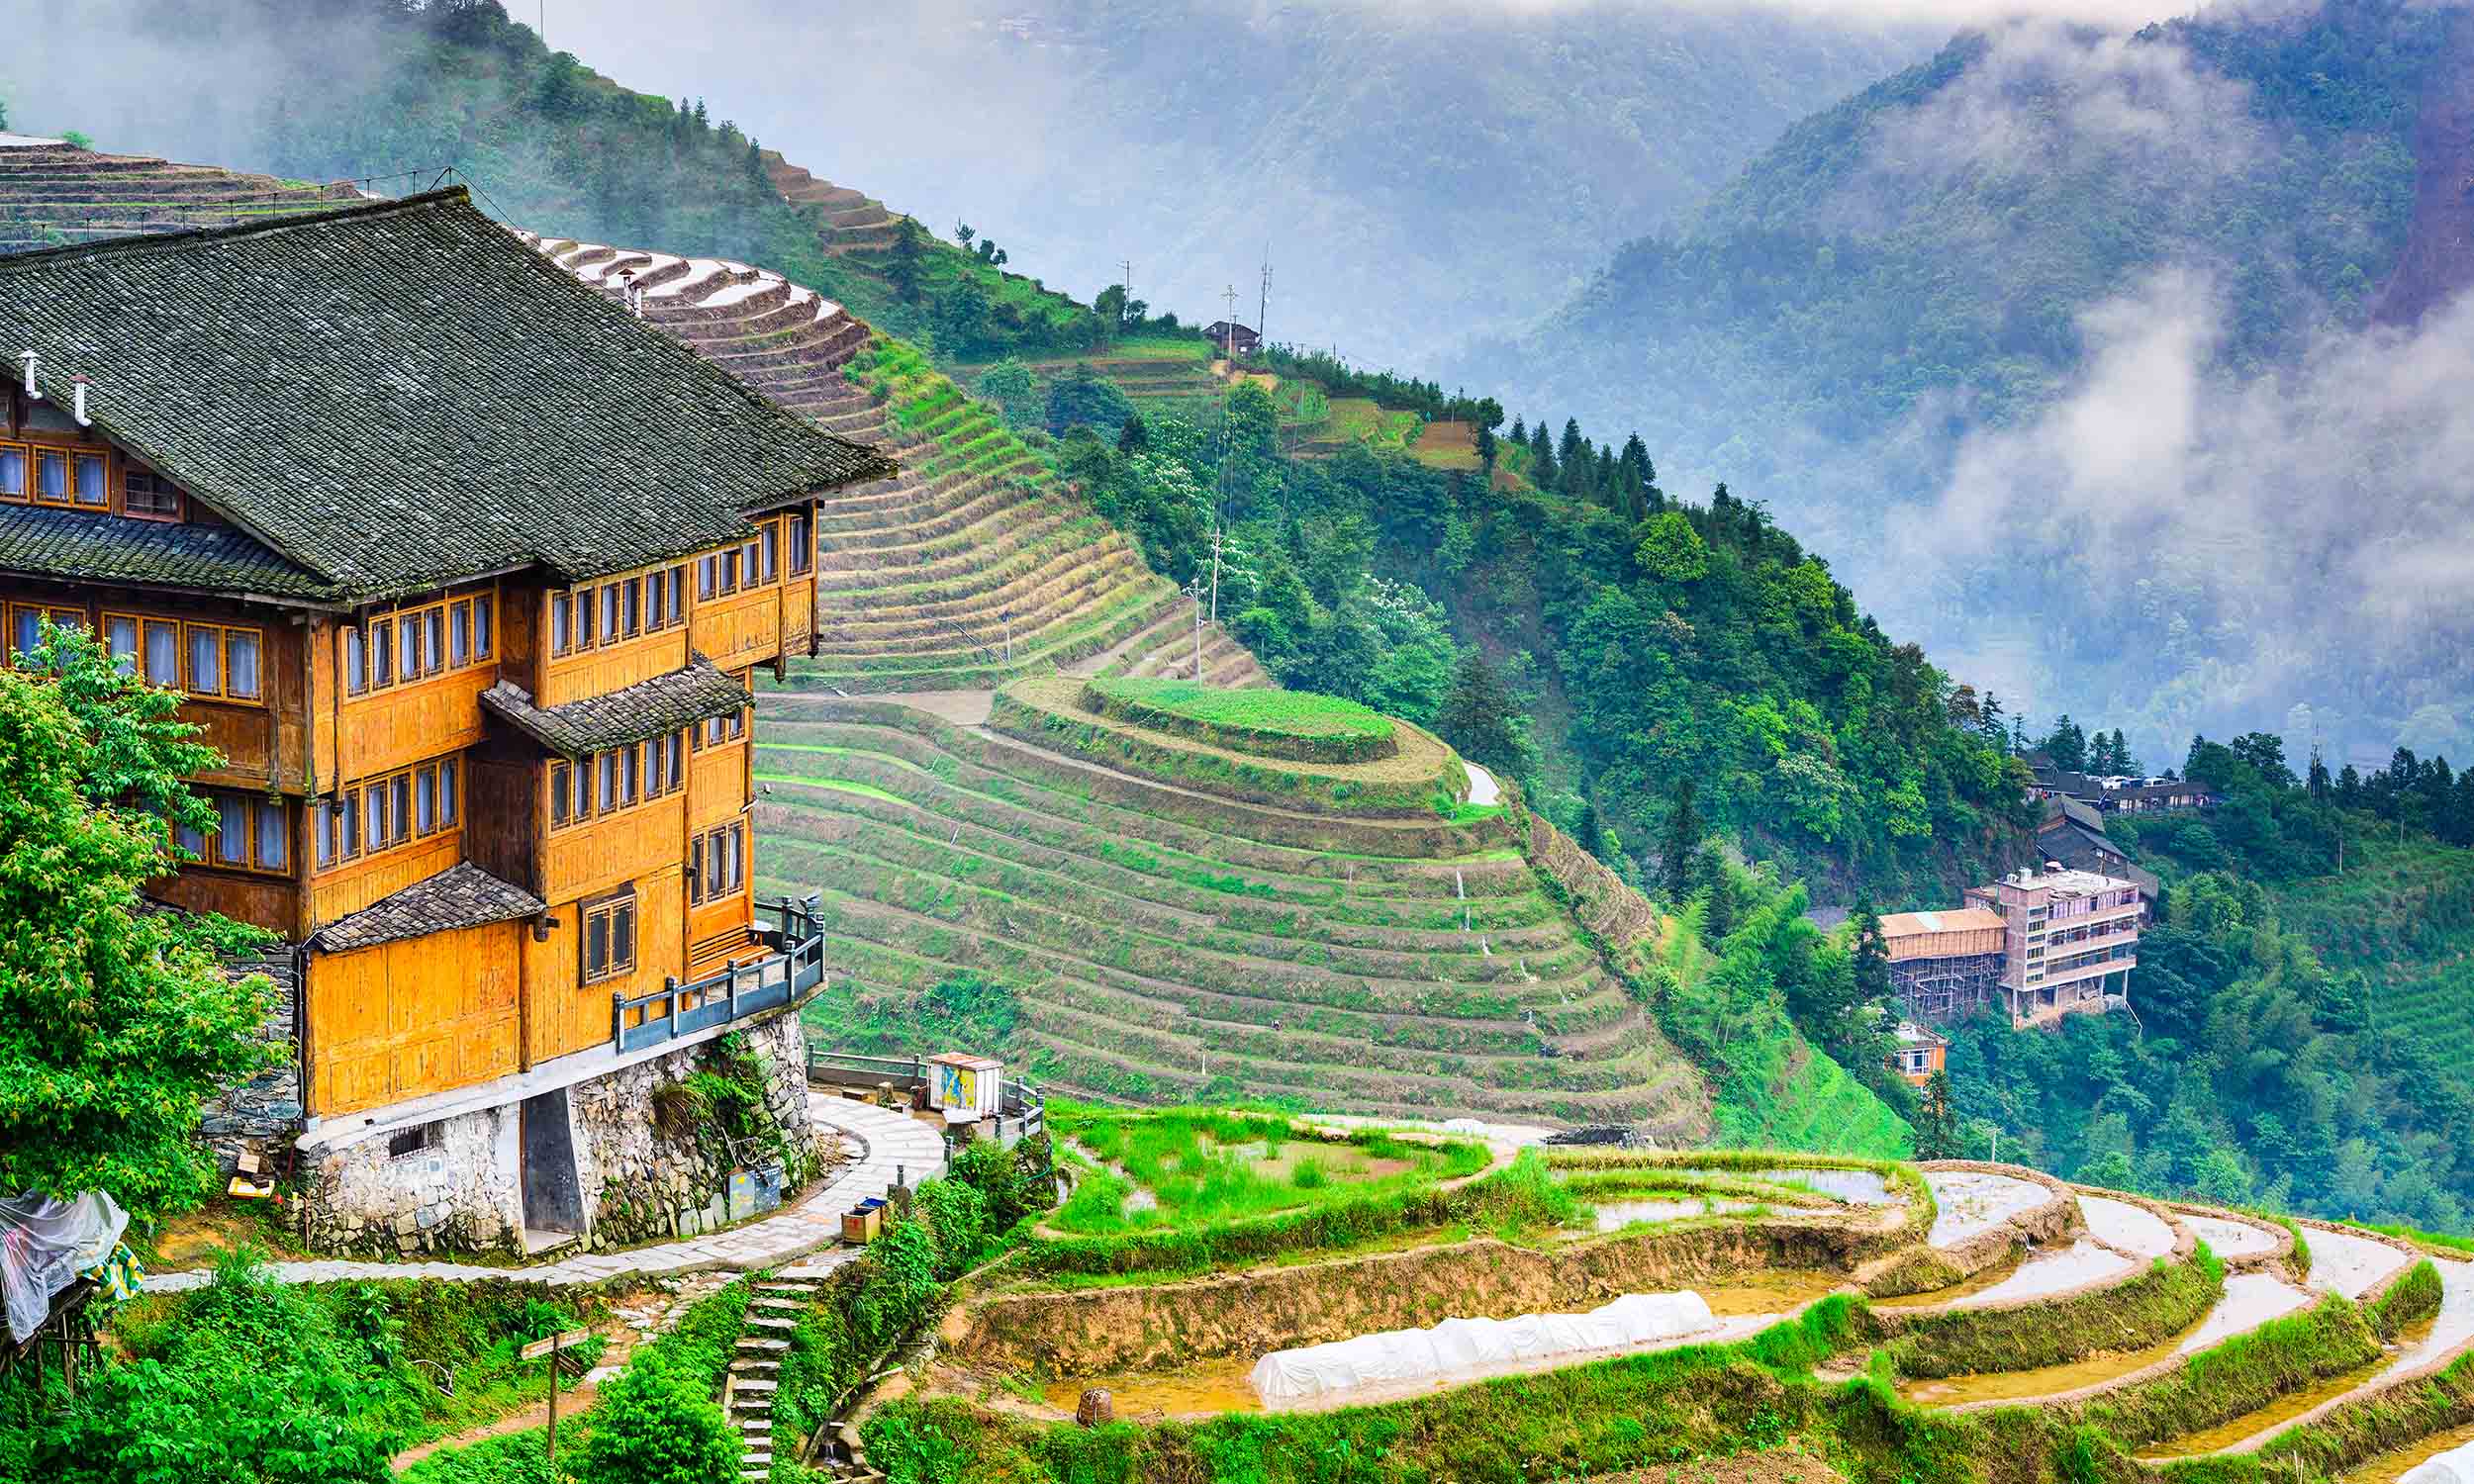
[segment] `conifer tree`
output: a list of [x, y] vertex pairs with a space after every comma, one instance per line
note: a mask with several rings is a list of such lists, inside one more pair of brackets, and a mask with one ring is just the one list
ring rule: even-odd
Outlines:
[[1853, 963], [1856, 995], [1858, 1003], [1885, 1003], [1892, 998], [1894, 989], [1888, 966], [1885, 941], [1879, 915], [1869, 896], [1859, 897], [1852, 917], [1856, 930]]
[[1916, 1128], [1916, 1158], [1920, 1159], [1955, 1159], [1961, 1156], [1957, 1119], [1947, 1069], [1934, 1071], [1920, 1098], [1921, 1119]]
[[1531, 449], [1533, 462], [1530, 475], [1532, 481], [1541, 491], [1556, 487], [1558, 466], [1551, 441], [1543, 422], [1532, 430]]
[[1490, 428], [1481, 425], [1477, 428], [1475, 438], [1475, 447], [1485, 475], [1491, 481], [1499, 451], [1495, 435]]
[[1700, 873], [1699, 859], [1707, 829], [1695, 806], [1696, 785], [1688, 778], [1678, 784], [1666, 817], [1661, 843], [1660, 881], [1669, 903], [1680, 906], [1694, 888]]
[[1518, 704], [1494, 669], [1474, 646], [1464, 653], [1455, 671], [1452, 687], [1435, 718], [1435, 731], [1465, 757], [1494, 771], [1517, 777], [1526, 765], [1525, 750], [1517, 725]]
[[1585, 802], [1575, 829], [1574, 842], [1589, 855], [1603, 864], [1609, 864], [1606, 837], [1601, 816], [1594, 803]]

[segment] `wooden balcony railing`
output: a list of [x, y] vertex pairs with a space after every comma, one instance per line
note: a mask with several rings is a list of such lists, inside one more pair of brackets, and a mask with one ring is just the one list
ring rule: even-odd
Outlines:
[[786, 897], [758, 910], [776, 913], [780, 926], [758, 931], [774, 951], [739, 962], [690, 982], [668, 978], [661, 989], [634, 996], [613, 992], [613, 1038], [616, 1051], [624, 1054], [802, 1000], [824, 980], [823, 938], [816, 914], [819, 898], [813, 894], [798, 902]]

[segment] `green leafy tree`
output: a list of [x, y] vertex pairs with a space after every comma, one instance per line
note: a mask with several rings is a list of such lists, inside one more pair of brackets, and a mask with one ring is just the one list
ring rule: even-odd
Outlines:
[[1702, 874], [1701, 857], [1708, 830], [1695, 805], [1696, 785], [1688, 778], [1678, 784], [1668, 809], [1661, 839], [1660, 881], [1668, 902], [1680, 906], [1696, 886]]
[[1019, 430], [1038, 426], [1043, 410], [1038, 397], [1035, 376], [1018, 357], [1008, 356], [984, 372], [977, 383], [980, 395], [998, 404], [1010, 427]]
[[1852, 920], [1856, 930], [1852, 960], [1855, 993], [1858, 1004], [1886, 1004], [1894, 997], [1894, 991], [1880, 917], [1868, 898], [1861, 898], [1854, 910]]
[[905, 304], [917, 305], [921, 302], [924, 286], [925, 233], [913, 218], [904, 217], [898, 224], [895, 240], [888, 259], [887, 276], [899, 298]]
[[1462, 755], [1489, 769], [1517, 778], [1535, 771], [1536, 751], [1525, 732], [1525, 717], [1496, 670], [1474, 648], [1464, 653], [1454, 672], [1452, 686], [1435, 720], [1436, 731]]
[[195, 1204], [209, 1167], [194, 1138], [201, 1100], [261, 1070], [274, 1053], [260, 1041], [273, 987], [261, 976], [228, 978], [217, 958], [264, 936], [217, 918], [142, 910], [141, 886], [174, 866], [168, 827], [155, 808], [196, 823], [204, 808], [177, 781], [199, 765], [199, 751], [168, 717], [167, 696], [118, 673], [89, 638], [48, 630], [33, 671], [0, 672], [0, 997], [11, 1009], [0, 1021], [0, 1188], [67, 1194], [102, 1188], [142, 1218]]
[[1958, 1118], [1948, 1070], [1944, 1068], [1935, 1071], [1923, 1090], [1919, 1103], [1920, 1118], [1915, 1129], [1915, 1153], [1918, 1159], [1942, 1159], [1962, 1158], [1962, 1142]]
[[1682, 512], [1670, 510], [1652, 518], [1645, 527], [1636, 549], [1636, 557], [1643, 570], [1663, 581], [1674, 583], [1694, 583], [1707, 576], [1709, 568], [1709, 547]]
[[691, 1377], [673, 1368], [657, 1351], [648, 1351], [601, 1387], [590, 1433], [570, 1465], [577, 1479], [595, 1484], [736, 1484], [743, 1451], [741, 1440], [719, 1408]]

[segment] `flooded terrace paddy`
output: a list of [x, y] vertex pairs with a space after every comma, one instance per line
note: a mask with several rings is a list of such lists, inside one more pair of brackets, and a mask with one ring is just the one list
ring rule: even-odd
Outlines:
[[2338, 1484], [2396, 1484], [2416, 1466], [2439, 1454], [2474, 1442], [2474, 1424], [2467, 1424], [2432, 1436], [2401, 1449], [2375, 1457], [2338, 1476]]
[[2003, 1221], [2040, 1205], [2049, 1197], [2046, 1187], [2035, 1182], [1997, 1173], [1960, 1170], [1927, 1170], [1924, 1177], [1936, 1201], [1937, 1217], [1927, 1239], [1929, 1246], [1948, 1247], [1995, 1227]]

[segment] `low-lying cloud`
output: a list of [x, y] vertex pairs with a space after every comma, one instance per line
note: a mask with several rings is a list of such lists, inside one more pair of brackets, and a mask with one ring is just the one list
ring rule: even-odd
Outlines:
[[[2239, 381], [2210, 367], [2230, 308], [2221, 284], [2204, 271], [2169, 267], [2080, 317], [2090, 355], [2061, 399], [2026, 425], [1969, 432], [1938, 497], [1893, 515], [1886, 549], [1902, 554], [1909, 584], [1925, 571], [1941, 579], [1987, 564], [2075, 575], [2110, 641], [2152, 645], [2207, 682], [2179, 701], [2185, 726], [2243, 709], [2270, 730], [2297, 704], [2325, 731], [2343, 730], [2370, 703], [2394, 717], [2460, 699], [2474, 628], [2474, 302], [2460, 301], [2416, 328], [2323, 332], [2291, 366]], [[2018, 693], [2066, 678], [2073, 646], [2090, 638], [2053, 627], [2043, 652], [2019, 647], [2037, 629], [1989, 612], [1970, 660]], [[2395, 696], [2345, 695], [2364, 674], [2427, 677]], [[2010, 662], [2036, 652], [2035, 675]]]

